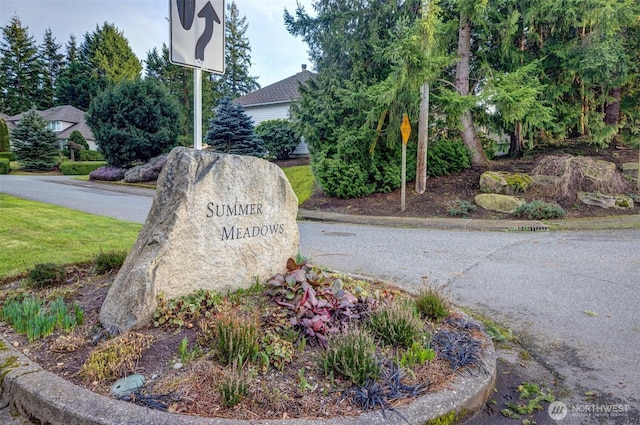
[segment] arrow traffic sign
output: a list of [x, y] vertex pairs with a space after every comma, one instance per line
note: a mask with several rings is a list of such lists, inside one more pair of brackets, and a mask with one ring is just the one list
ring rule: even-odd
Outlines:
[[169, 0], [170, 12], [170, 61], [175, 64], [205, 70], [216, 73], [224, 73], [225, 24], [224, 19], [225, 13], [224, 0]]

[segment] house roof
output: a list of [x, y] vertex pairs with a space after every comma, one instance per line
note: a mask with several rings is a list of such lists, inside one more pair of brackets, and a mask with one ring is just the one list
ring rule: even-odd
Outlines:
[[[64, 130], [56, 132], [56, 136], [61, 139], [67, 139], [73, 130], [79, 130], [86, 140], [94, 141], [94, 136], [90, 128], [85, 122], [85, 112], [70, 105], [63, 105], [50, 108], [43, 111], [38, 110], [35, 112], [47, 122], [60, 121], [74, 124]], [[26, 113], [27, 112], [8, 117], [5, 120], [10, 128], [14, 128]]]
[[316, 74], [306, 70], [306, 66], [303, 64], [302, 71], [292, 76], [237, 98], [232, 102], [244, 107], [278, 103], [287, 103], [300, 98], [298, 87], [309, 79], [314, 78]]
[[[85, 112], [82, 111], [70, 105], [64, 105], [60, 106], [56, 106], [43, 111], [38, 110], [35, 112], [47, 122], [56, 121], [60, 121], [76, 123], [84, 121]], [[20, 121], [26, 112], [24, 112], [7, 118], [14, 123]]]

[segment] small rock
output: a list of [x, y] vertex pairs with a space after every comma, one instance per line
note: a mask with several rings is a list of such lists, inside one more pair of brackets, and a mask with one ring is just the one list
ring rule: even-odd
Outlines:
[[182, 368], [183, 366], [183, 364], [179, 362], [178, 362], [173, 365], [173, 369], [177, 370]]
[[14, 341], [12, 345], [15, 347], [19, 347], [20, 343], [19, 345], [19, 342], [16, 341], [15, 343]]
[[120, 379], [114, 383], [111, 387], [111, 393], [116, 396], [124, 396], [131, 393], [137, 389], [143, 387], [145, 381], [143, 376], [138, 374], [134, 374]]

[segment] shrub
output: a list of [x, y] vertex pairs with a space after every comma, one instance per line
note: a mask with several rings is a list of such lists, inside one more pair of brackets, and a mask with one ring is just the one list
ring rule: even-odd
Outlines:
[[1, 158], [0, 159], [0, 174], [8, 174], [10, 171], [10, 163], [9, 159]]
[[87, 175], [101, 167], [105, 166], [107, 162], [101, 161], [88, 161], [90, 162], [81, 161], [83, 162], [77, 161], [72, 162], [68, 161], [60, 164], [60, 170], [63, 175]]
[[5, 152], [10, 150], [10, 145], [9, 132], [8, 127], [6, 123], [3, 119], [0, 119], [0, 152]]
[[259, 347], [257, 332], [257, 325], [251, 320], [241, 317], [236, 317], [229, 314], [224, 314], [216, 318], [216, 340], [215, 344], [218, 360], [225, 365], [231, 365], [235, 363], [242, 365], [244, 361], [251, 360], [257, 355]]
[[462, 217], [464, 218], [469, 217], [469, 213], [477, 211], [477, 206], [471, 202], [466, 200], [458, 200], [460, 199], [454, 201], [447, 207], [447, 211], [451, 216], [456, 217]]
[[85, 149], [87, 150], [82, 150], [78, 152], [78, 160], [81, 161], [103, 161], [104, 159], [103, 155], [98, 151], [96, 150]]
[[99, 381], [121, 377], [134, 371], [142, 355], [144, 350], [150, 347], [153, 340], [153, 336], [132, 332], [125, 334], [105, 342], [103, 345], [92, 351], [82, 367], [79, 373], [87, 382]]
[[425, 330], [424, 324], [420, 319], [413, 304], [405, 301], [401, 302], [394, 302], [384, 305], [380, 308], [372, 313], [368, 322], [368, 326], [374, 334], [387, 345], [396, 346], [400, 345], [406, 347], [411, 346], [413, 342], [418, 340], [420, 336], [424, 334]]
[[263, 141], [263, 146], [266, 150], [269, 156], [272, 156], [279, 160], [288, 159], [300, 142], [300, 138], [296, 137], [295, 133], [289, 121], [284, 119], [276, 119], [264, 121], [257, 125], [255, 129], [255, 135]]
[[86, 116], [86, 122], [91, 127], [99, 149], [103, 154], [108, 164], [115, 167], [127, 167], [135, 163], [143, 162], [168, 151], [177, 145], [180, 117], [180, 109], [178, 104], [163, 86], [153, 79], [124, 81], [104, 91], [93, 99]]
[[514, 215], [519, 218], [534, 220], [539, 220], [559, 218], [564, 217], [565, 213], [564, 209], [559, 205], [555, 203], [548, 203], [536, 200], [519, 206], [515, 211]]
[[330, 339], [328, 348], [323, 354], [321, 359], [323, 368], [326, 375], [336, 374], [350, 380], [354, 383], [363, 386], [368, 380], [377, 378], [380, 373], [380, 366], [376, 356], [376, 348], [373, 338], [365, 332], [360, 330], [349, 330], [342, 334], [335, 336]]
[[127, 256], [127, 252], [123, 251], [115, 251], [111, 251], [106, 253], [101, 252], [96, 256], [95, 263], [95, 272], [98, 274], [104, 274], [116, 269], [119, 269], [123, 264]]
[[10, 161], [16, 160], [15, 159], [15, 155], [13, 152], [7, 151], [5, 152], [0, 152], [0, 159], [6, 159]]
[[118, 181], [123, 179], [125, 174], [126, 170], [121, 168], [115, 167], [105, 166], [97, 169], [89, 174], [89, 178], [92, 180], [109, 181]]
[[427, 171], [429, 175], [433, 176], [450, 175], [471, 167], [471, 155], [468, 149], [461, 140], [455, 139], [442, 139], [434, 143], [429, 145], [429, 152], [427, 158]]
[[442, 294], [440, 290], [430, 287], [429, 288], [422, 290], [418, 295], [415, 300], [416, 307], [421, 315], [432, 321], [437, 322], [450, 315], [447, 301]]
[[63, 284], [67, 276], [66, 272], [66, 268], [62, 265], [51, 263], [37, 263], [33, 269], [29, 271], [28, 278], [31, 286], [38, 287], [43, 287]]

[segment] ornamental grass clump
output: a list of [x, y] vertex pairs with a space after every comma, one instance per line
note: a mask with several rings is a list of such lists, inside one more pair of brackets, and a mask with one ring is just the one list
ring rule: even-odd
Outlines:
[[225, 365], [231, 365], [237, 362], [238, 365], [242, 365], [245, 361], [254, 359], [257, 355], [259, 350], [258, 327], [254, 320], [247, 320], [247, 318], [230, 316], [230, 314], [222, 314], [216, 317], [215, 328], [215, 340], [214, 345], [216, 349], [218, 360]]
[[323, 354], [321, 358], [322, 364], [326, 376], [338, 375], [349, 380], [358, 385], [362, 386], [369, 380], [377, 378], [380, 373], [380, 367], [379, 362], [376, 356], [376, 346], [373, 338], [365, 331], [356, 329], [352, 329], [330, 338], [327, 350]]
[[422, 290], [415, 299], [415, 303], [418, 310], [421, 315], [431, 321], [435, 322], [439, 322], [450, 315], [449, 306], [447, 301], [443, 295], [441, 290], [431, 287]]
[[413, 304], [407, 300], [387, 303], [377, 310], [373, 312], [369, 318], [367, 325], [374, 335], [387, 345], [410, 347], [414, 341], [418, 341], [425, 331], [425, 325], [421, 320]]
[[100, 275], [105, 274], [117, 269], [121, 268], [127, 256], [127, 251], [117, 251], [113, 250], [108, 252], [101, 252], [96, 256], [95, 263], [95, 272]]

